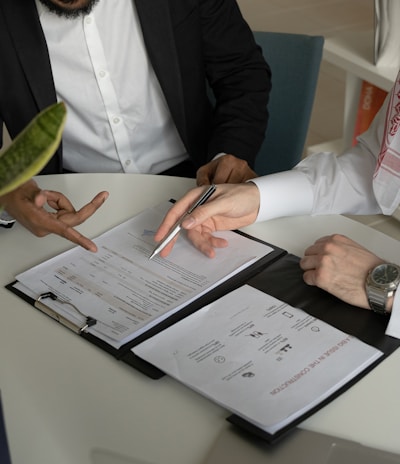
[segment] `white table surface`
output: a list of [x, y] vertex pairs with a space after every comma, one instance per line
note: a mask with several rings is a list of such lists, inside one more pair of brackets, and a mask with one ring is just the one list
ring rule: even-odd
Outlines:
[[[0, 317], [0, 385], [13, 464], [96, 464], [92, 454], [99, 449], [152, 464], [200, 464], [221, 428], [226, 427], [227, 412], [168, 377], [152, 380], [112, 357], [39, 312], [4, 288], [18, 273], [71, 247], [70, 243], [56, 236], [36, 238], [17, 224], [12, 230], [0, 229], [1, 268], [0, 273], [1, 310]], [[400, 454], [400, 351], [398, 350], [347, 392], [304, 422], [301, 427], [333, 434]], [[191, 180], [168, 177], [121, 174], [74, 174], [40, 177], [40, 186], [65, 192], [78, 208], [101, 190], [110, 190], [110, 197], [101, 209], [78, 230], [93, 237], [147, 207], [173, 197], [178, 198], [195, 183]], [[305, 247], [321, 236], [336, 232], [345, 234], [359, 241], [384, 257], [400, 262], [400, 253], [398, 242], [357, 222], [341, 216], [281, 218], [248, 227], [247, 231], [300, 256]]]

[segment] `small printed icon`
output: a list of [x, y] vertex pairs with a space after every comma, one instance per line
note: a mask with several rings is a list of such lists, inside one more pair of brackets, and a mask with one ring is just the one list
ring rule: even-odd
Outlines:
[[258, 331], [254, 331], [251, 333], [246, 335], [246, 336], [250, 336], [254, 338], [259, 338], [266, 334], [265, 333]]
[[215, 362], [219, 364], [220, 364], [224, 363], [226, 359], [225, 358], [224, 356], [215, 356], [214, 359]]
[[292, 318], [293, 316], [293, 314], [287, 311], [283, 311], [282, 314], [284, 316], [288, 318]]
[[287, 344], [285, 345], [278, 351], [286, 353], [291, 349], [292, 349], [292, 346], [289, 344]]

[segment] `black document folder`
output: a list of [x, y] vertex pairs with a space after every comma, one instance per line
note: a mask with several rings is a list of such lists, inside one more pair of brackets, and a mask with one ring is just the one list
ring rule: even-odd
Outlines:
[[[235, 232], [247, 238], [264, 244], [273, 250], [245, 269], [236, 274], [228, 280], [220, 284], [215, 288], [195, 300], [180, 310], [161, 322], [147, 330], [133, 340], [123, 345], [117, 349], [92, 334], [71, 325], [57, 317], [53, 311], [46, 312], [45, 298], [40, 300], [44, 307], [42, 311], [67, 327], [71, 329], [87, 340], [113, 356], [115, 358], [122, 361], [140, 371], [151, 378], [156, 379], [161, 377], [165, 374], [155, 367], [134, 355], [131, 349], [145, 340], [153, 336], [184, 318], [223, 295], [242, 285], [250, 278], [286, 254], [286, 251], [278, 247], [275, 247], [239, 231]], [[31, 305], [37, 308], [38, 301], [30, 297], [18, 288], [17, 289], [18, 281], [14, 281], [6, 286], [6, 288], [20, 297]]]
[[307, 313], [380, 350], [384, 355], [377, 361], [324, 401], [273, 435], [269, 434], [250, 423], [235, 415], [229, 416], [228, 421], [271, 443], [275, 442], [287, 434], [290, 430], [337, 397], [353, 385], [400, 346], [400, 340], [386, 335], [385, 332], [388, 321], [387, 317], [347, 304], [328, 293], [316, 287], [306, 285], [303, 280], [303, 273], [299, 265], [299, 257], [291, 254], [287, 254], [248, 280], [248, 284], [289, 304], [303, 310]]
[[299, 258], [291, 254], [287, 254], [250, 279], [247, 283], [291, 305], [302, 309], [311, 315], [379, 349], [387, 355], [391, 354], [400, 344], [398, 339], [385, 335], [388, 318], [367, 310], [347, 304], [330, 294], [316, 287], [306, 285], [303, 280], [303, 272], [299, 265]]
[[[270, 245], [274, 250], [252, 265], [196, 300], [187, 306], [118, 349], [113, 348], [90, 333], [80, 332], [80, 336], [95, 344], [115, 357], [142, 372], [152, 378], [156, 379], [164, 375], [162, 371], [138, 357], [130, 350], [134, 347], [171, 326], [224, 295], [241, 286], [245, 283], [307, 313], [368, 344], [382, 351], [384, 355], [337, 391], [312, 409], [302, 415], [272, 435], [236, 415], [232, 415], [227, 419], [232, 423], [247, 430], [271, 443], [279, 439], [299, 423], [346, 390], [374, 367], [378, 363], [393, 352], [400, 344], [400, 340], [384, 335], [388, 319], [369, 311], [357, 308], [347, 304], [318, 288], [308, 286], [304, 283], [299, 265], [299, 258], [277, 247]], [[6, 287], [33, 305], [35, 301], [15, 288], [15, 281]]]

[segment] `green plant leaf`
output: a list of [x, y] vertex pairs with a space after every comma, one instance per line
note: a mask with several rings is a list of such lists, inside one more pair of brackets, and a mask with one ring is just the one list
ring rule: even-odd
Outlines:
[[38, 114], [18, 135], [0, 156], [0, 196], [1, 196], [15, 189], [41, 171], [53, 155], [58, 147], [60, 143], [66, 119], [66, 108], [64, 102], [59, 102], [48, 107]]

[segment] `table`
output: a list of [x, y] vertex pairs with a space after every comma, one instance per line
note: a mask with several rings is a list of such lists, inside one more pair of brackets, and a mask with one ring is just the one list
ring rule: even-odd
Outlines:
[[[59, 237], [36, 238], [17, 224], [12, 230], [0, 229], [0, 246], [2, 262], [0, 273], [1, 310], [0, 337], [0, 386], [13, 464], [96, 464], [92, 454], [99, 449], [151, 464], [200, 464], [221, 429], [228, 426], [225, 420], [229, 413], [168, 377], [154, 381], [112, 357], [37, 311], [4, 288], [18, 273], [70, 247], [70, 243]], [[399, 388], [400, 382], [400, 354], [398, 350], [346, 393], [301, 424], [303, 428], [330, 433], [400, 454], [398, 435], [400, 428]], [[39, 182], [42, 187], [64, 191], [78, 208], [101, 190], [110, 190], [110, 197], [102, 208], [79, 229], [83, 234], [93, 237], [147, 207], [173, 197], [177, 198], [195, 184], [193, 180], [158, 176], [126, 174], [71, 174], [42, 177]], [[302, 254], [304, 248], [318, 237], [335, 232], [347, 234], [383, 256], [400, 262], [398, 242], [368, 227], [343, 216], [282, 218], [250, 226], [246, 231], [296, 254]]]

